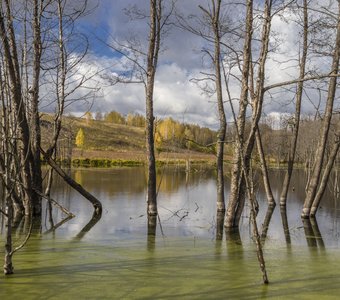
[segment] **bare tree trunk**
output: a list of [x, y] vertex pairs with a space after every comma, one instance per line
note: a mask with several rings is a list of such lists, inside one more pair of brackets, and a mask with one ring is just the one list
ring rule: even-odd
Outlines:
[[100, 201], [90, 193], [84, 189], [81, 185], [76, 182], [62, 170], [48, 154], [41, 149], [40, 149], [43, 156], [46, 161], [58, 174], [62, 179], [74, 189], [77, 191], [88, 200], [90, 201], [90, 202], [93, 206], [96, 214], [101, 215], [102, 211], [102, 206]]
[[219, 120], [219, 128], [217, 137], [216, 154], [217, 182], [217, 212], [225, 212], [224, 180], [223, 166], [224, 152], [224, 146], [226, 131], [226, 118], [224, 108], [222, 89], [221, 68], [221, 51], [220, 18], [221, 0], [211, 0], [212, 7], [209, 11], [201, 6], [199, 6], [204, 13], [208, 19], [214, 33], [214, 51], [213, 60], [215, 75], [214, 79], [216, 91], [217, 101]]
[[304, 82], [302, 80], [305, 76], [305, 72], [307, 56], [308, 44], [308, 19], [307, 0], [304, 0], [304, 5], [303, 10], [304, 14], [303, 33], [303, 43], [302, 56], [300, 60], [300, 70], [299, 79], [301, 79], [297, 85], [296, 104], [294, 122], [293, 135], [293, 139], [290, 146], [288, 158], [288, 164], [280, 197], [280, 205], [286, 205], [287, 197], [288, 192], [292, 173], [294, 164], [297, 144], [300, 122], [301, 106], [303, 91]]
[[[271, 16], [272, 0], [266, 0], [264, 10], [264, 20], [262, 28], [262, 35], [261, 39], [262, 45], [259, 57], [259, 64], [256, 82], [256, 94], [252, 96], [253, 111], [251, 129], [243, 148], [240, 142], [242, 158], [244, 160], [244, 168], [245, 172], [242, 174], [246, 177], [249, 177], [250, 164], [255, 141], [255, 134], [257, 130], [259, 121], [261, 115], [264, 95], [265, 66], [268, 52], [269, 42], [269, 38], [271, 23]], [[245, 202], [244, 198], [246, 185], [242, 183], [247, 181], [249, 179], [242, 179], [241, 177], [241, 183], [238, 188], [236, 189], [233, 185], [237, 181], [232, 179], [231, 194], [233, 198], [228, 200], [235, 202], [235, 205], [238, 205], [236, 213], [230, 214], [229, 215], [227, 210], [226, 226], [238, 226]], [[235, 189], [239, 191], [236, 198], [233, 194]]]
[[158, 59], [158, 55], [160, 47], [160, 38], [161, 32], [160, 23], [162, 4], [162, 0], [150, 0], [150, 23], [149, 44], [147, 62], [147, 70], [146, 95], [146, 141], [147, 155], [148, 169], [147, 212], [149, 216], [157, 215], [157, 202], [156, 173], [156, 167], [154, 145], [154, 125], [153, 102], [154, 82]]
[[276, 204], [272, 191], [269, 179], [268, 170], [266, 161], [263, 148], [260, 131], [258, 127], [256, 134], [256, 139], [257, 149], [259, 154], [261, 166], [263, 181], [266, 193], [268, 205], [274, 207], [276, 206]]
[[216, 81], [215, 79], [217, 98], [218, 111], [219, 117], [220, 127], [218, 132], [217, 145], [217, 156], [216, 160], [217, 172], [217, 211], [224, 212], [225, 210], [224, 182], [223, 162], [224, 156], [224, 144], [226, 132], [226, 118], [224, 108], [222, 90], [221, 73], [220, 34], [219, 21], [220, 12], [221, 0], [217, 0], [217, 3], [213, 0], [212, 1], [214, 9], [212, 20], [215, 38], [214, 59]]
[[5, 64], [9, 77], [11, 98], [13, 102], [13, 106], [17, 119], [18, 125], [20, 163], [22, 164], [22, 174], [21, 174], [23, 185], [23, 201], [26, 215], [29, 215], [31, 207], [30, 204], [33, 194], [30, 170], [30, 163], [32, 160], [32, 155], [30, 147], [30, 133], [26, 115], [25, 107], [22, 95], [21, 79], [18, 56], [11, 10], [9, 0], [5, 0], [7, 22], [5, 26], [5, 18], [1, 8], [0, 11], [0, 35], [2, 42]]
[[[336, 76], [330, 78], [327, 100], [323, 122], [323, 126], [320, 138], [316, 152], [315, 157], [315, 164], [313, 169], [306, 196], [302, 212], [301, 217], [305, 218], [309, 218], [311, 208], [317, 192], [317, 188], [319, 184], [323, 163], [326, 145], [327, 143], [329, 130], [332, 117], [334, 100], [336, 91], [337, 80]], [[332, 65], [332, 69], [330, 75], [334, 75], [338, 73], [339, 67], [340, 43], [340, 3], [338, 3], [338, 14], [337, 31], [336, 40], [334, 48], [333, 60]]]
[[[33, 60], [33, 80], [31, 90], [29, 91], [31, 100], [31, 110], [30, 114], [31, 122], [31, 134], [30, 138], [32, 155], [32, 161], [30, 161], [32, 178], [32, 183], [35, 190], [42, 191], [42, 183], [41, 160], [40, 154], [41, 136], [40, 128], [39, 105], [39, 93], [40, 71], [41, 51], [42, 51], [40, 27], [41, 8], [38, 0], [34, 0], [33, 7], [33, 30], [34, 34], [33, 47], [34, 51]], [[41, 198], [33, 189], [32, 199], [33, 216], [41, 216]]]
[[13, 254], [12, 250], [12, 232], [13, 212], [13, 208], [11, 196], [6, 191], [6, 206], [7, 210], [6, 221], [6, 236], [5, 249], [4, 270], [4, 274], [7, 275], [13, 274], [13, 267], [12, 258]]
[[326, 189], [330, 174], [332, 169], [337, 155], [340, 147], [340, 141], [338, 136], [337, 139], [334, 144], [324, 171], [323, 174], [318, 190], [314, 199], [310, 213], [311, 217], [315, 216], [316, 213], [322, 198]]
[[253, 25], [253, 0], [247, 0], [246, 22], [245, 35], [245, 41], [243, 49], [243, 58], [242, 81], [242, 86], [239, 111], [236, 125], [237, 129], [237, 140], [234, 151], [234, 157], [231, 175], [231, 181], [230, 194], [226, 214], [225, 222], [224, 226], [229, 228], [239, 226], [235, 221], [235, 216], [239, 198], [239, 190], [241, 182], [241, 158], [243, 146], [246, 109], [248, 104], [248, 84], [250, 68], [251, 52], [251, 45]]

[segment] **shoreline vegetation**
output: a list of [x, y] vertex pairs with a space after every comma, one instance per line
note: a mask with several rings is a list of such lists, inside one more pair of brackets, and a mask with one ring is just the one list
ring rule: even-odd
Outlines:
[[[97, 120], [92, 117], [79, 118], [71, 116], [64, 116], [60, 142], [59, 142], [56, 162], [63, 166], [100, 168], [146, 166], [145, 139], [145, 132], [143, 128], [126, 124], [118, 124], [103, 120]], [[175, 136], [171, 139], [160, 138], [161, 126], [159, 129], [157, 136], [159, 140], [156, 150], [156, 162], [157, 166], [169, 165], [187, 167], [190, 165], [216, 166], [216, 156], [213, 145], [205, 146], [216, 132], [191, 124], [178, 124], [174, 121], [170, 120], [167, 128], [172, 131], [176, 129], [176, 124], [195, 128], [197, 137], [200, 143], [196, 144], [191, 140], [188, 150], [185, 135], [176, 138]], [[50, 114], [42, 114], [42, 140], [43, 144], [48, 145], [48, 140], [52, 133], [53, 128]], [[283, 161], [278, 162], [275, 158], [270, 157], [266, 159], [268, 167], [272, 169], [279, 169], [287, 167], [287, 162]], [[232, 149], [231, 145], [226, 145], [224, 153], [224, 166], [231, 166], [232, 162]], [[260, 169], [260, 162], [255, 158], [253, 166]], [[300, 163], [295, 163], [295, 168], [304, 168], [304, 164]], [[81, 138], [78, 134], [81, 128]], [[203, 139], [208, 136], [208, 140]], [[47, 163], [42, 161], [43, 164]]]

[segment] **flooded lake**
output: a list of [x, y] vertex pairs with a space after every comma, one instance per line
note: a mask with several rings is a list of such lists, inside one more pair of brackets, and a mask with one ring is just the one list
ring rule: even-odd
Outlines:
[[[0, 277], [0, 299], [226, 299], [338, 299], [340, 292], [340, 210], [338, 199], [329, 191], [323, 200], [315, 221], [302, 222], [300, 215], [305, 193], [305, 175], [303, 171], [296, 172], [292, 180], [292, 187], [288, 197], [287, 212], [281, 211], [278, 205], [272, 215], [268, 213], [264, 192], [260, 183], [256, 188], [260, 209], [257, 219], [264, 245], [264, 252], [270, 285], [263, 285], [249, 226], [249, 208], [245, 210], [238, 232], [225, 232], [216, 214], [216, 187], [214, 170], [193, 166], [189, 174], [182, 168], [169, 167], [158, 169], [159, 187], [158, 202], [159, 218], [148, 224], [146, 213], [146, 172], [143, 167], [133, 168], [95, 169], [72, 169], [72, 177], [103, 202], [103, 213], [100, 220], [91, 220], [93, 209], [87, 201], [60, 180], [56, 180], [52, 197], [77, 216], [59, 225], [66, 216], [55, 207], [53, 211], [53, 225], [58, 228], [52, 231], [47, 212], [43, 218], [40, 232], [35, 232], [25, 248], [14, 255], [15, 275]], [[274, 196], [278, 199], [284, 173], [272, 170], [270, 175]], [[22, 221], [16, 228], [15, 243], [20, 243], [25, 225]], [[1, 255], [3, 256], [4, 228], [2, 219]], [[229, 180], [226, 184], [226, 195], [228, 199]]]

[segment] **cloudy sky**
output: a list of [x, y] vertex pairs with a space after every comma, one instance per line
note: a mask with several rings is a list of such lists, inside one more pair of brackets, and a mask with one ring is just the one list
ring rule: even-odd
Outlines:
[[[101, 76], [96, 76], [89, 85], [100, 88], [90, 105], [74, 104], [69, 110], [73, 112], [83, 112], [90, 108], [92, 112], [100, 111], [104, 113], [114, 110], [124, 114], [131, 113], [144, 113], [145, 101], [143, 84], [121, 84], [111, 85], [106, 77], [113, 76], [126, 68], [127, 60], [108, 46], [116, 42], [125, 43], [128, 38], [139, 42], [140, 46], [145, 49], [147, 45], [148, 26], [147, 19], [133, 20], [126, 14], [126, 8], [137, 7], [147, 13], [149, 1], [131, 0], [99, 0], [98, 7], [78, 24], [79, 29], [88, 34], [90, 43], [90, 53], [79, 70], [85, 74], [101, 69]], [[202, 55], [202, 49], [210, 46], [199, 37], [193, 34], [172, 26], [165, 38], [156, 77], [154, 103], [155, 114], [159, 117], [171, 116], [181, 121], [195, 123], [213, 128], [217, 127], [218, 122], [214, 95], [206, 95], [192, 79], [202, 77], [201, 72], [209, 72], [207, 61]], [[293, 79], [297, 77], [298, 71], [296, 58], [299, 50], [299, 32], [301, 28], [294, 22], [289, 21], [290, 13], [286, 13], [285, 18], [278, 16], [273, 19], [272, 32], [272, 46], [276, 46], [276, 53], [271, 53], [268, 61], [266, 70], [267, 84]], [[266, 114], [288, 113], [293, 111], [293, 95], [286, 91], [279, 93], [275, 91], [266, 97], [264, 108]], [[180, 0], [178, 4], [178, 9], [184, 16], [200, 15], [199, 3], [206, 7], [210, 1], [204, 0]], [[230, 19], [230, 26], [237, 26], [242, 19], [242, 7], [231, 12], [229, 8], [225, 12]], [[314, 91], [310, 91], [309, 99], [305, 101], [303, 109], [305, 113], [312, 113], [318, 100]], [[231, 87], [232, 97], [237, 98], [239, 94], [239, 83], [231, 81]], [[328, 66], [330, 61], [326, 59], [311, 63], [311, 68], [317, 65]], [[226, 103], [227, 118], [231, 120], [230, 106]], [[242, 43], [231, 45], [241, 49]]]

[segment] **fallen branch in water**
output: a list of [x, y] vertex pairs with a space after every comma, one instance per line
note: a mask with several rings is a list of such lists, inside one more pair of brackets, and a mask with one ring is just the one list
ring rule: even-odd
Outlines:
[[41, 154], [42, 152], [43, 157], [46, 161], [56, 172], [59, 176], [63, 178], [64, 181], [88, 200], [90, 201], [94, 208], [96, 214], [101, 215], [102, 211], [102, 205], [100, 201], [69, 176], [63, 171], [51, 157], [50, 155], [45, 152], [42, 148], [40, 148]]
[[76, 216], [71, 212], [61, 205], [55, 200], [50, 197], [49, 197], [46, 195], [36, 190], [34, 191], [43, 198], [47, 200], [48, 201], [50, 201], [53, 205], [57, 207], [63, 212], [67, 215], [72, 218]]
[[74, 217], [74, 215], [70, 216], [69, 216], [65, 218], [51, 228], [42, 234], [47, 234], [54, 231], [62, 225]]

